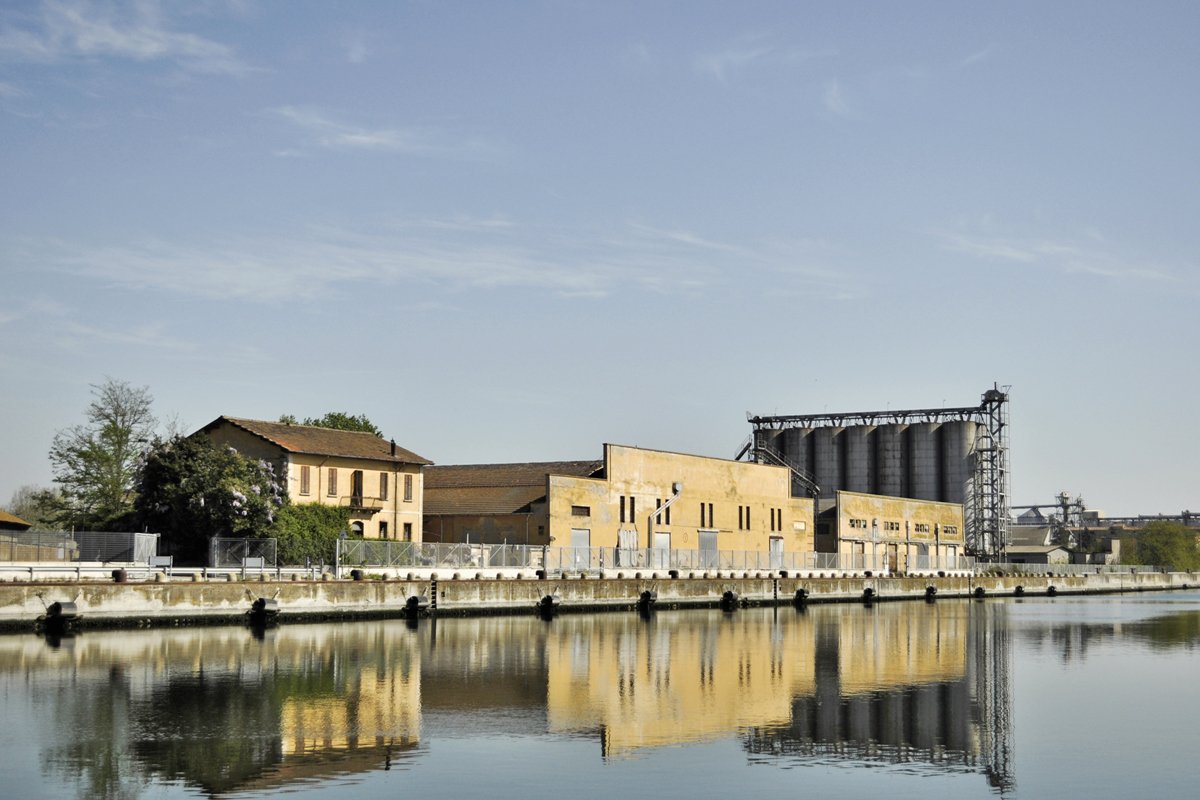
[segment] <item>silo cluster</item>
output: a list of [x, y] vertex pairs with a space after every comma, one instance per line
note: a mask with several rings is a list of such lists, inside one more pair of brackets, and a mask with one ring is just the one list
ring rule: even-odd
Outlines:
[[970, 496], [975, 472], [973, 450], [977, 422], [957, 420], [953, 421], [899, 424], [772, 428], [759, 428], [759, 441], [770, 447], [794, 465], [810, 474], [821, 488], [820, 497], [832, 497], [838, 490], [965, 504]]

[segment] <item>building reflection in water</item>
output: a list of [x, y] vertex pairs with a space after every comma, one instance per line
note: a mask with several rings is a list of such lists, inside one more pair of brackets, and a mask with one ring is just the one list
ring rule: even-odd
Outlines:
[[428, 620], [413, 628], [400, 621], [279, 627], [256, 636], [244, 628], [90, 633], [52, 643], [32, 636], [0, 637], [0, 696], [25, 695], [47, 771], [91, 797], [139, 796], [152, 781], [177, 781], [217, 795], [336, 780], [343, 782], [376, 770], [408, 768], [444, 738], [556, 735], [595, 740], [597, 759], [640, 758], [660, 746], [738, 737], [749, 759], [783, 766], [891, 764], [906, 772], [976, 772], [1001, 792], [1014, 787], [1010, 676], [1013, 641], [1075, 653], [1109, 636], [1137, 636], [1152, 647], [1193, 647], [1200, 636], [1200, 618], [1195, 613], [1126, 624], [1013, 625], [1009, 602], [944, 602], [742, 610], [664, 611], [654, 614], [562, 615], [551, 621], [528, 617]]

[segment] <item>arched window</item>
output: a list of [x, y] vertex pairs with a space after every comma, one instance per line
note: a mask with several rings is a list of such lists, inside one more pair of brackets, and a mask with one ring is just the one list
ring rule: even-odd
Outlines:
[[356, 521], [351, 523], [351, 533], [355, 536], [362, 537], [364, 532], [364, 524], [360, 521]]

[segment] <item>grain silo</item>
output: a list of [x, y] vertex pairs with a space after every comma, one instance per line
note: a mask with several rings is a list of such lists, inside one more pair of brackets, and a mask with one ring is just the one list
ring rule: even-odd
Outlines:
[[1006, 545], [1008, 521], [1008, 393], [997, 386], [984, 393], [978, 407], [798, 415], [748, 416], [754, 433], [739, 455], [792, 466], [796, 488], [827, 499], [841, 490], [964, 504], [968, 550], [979, 557], [998, 558]]

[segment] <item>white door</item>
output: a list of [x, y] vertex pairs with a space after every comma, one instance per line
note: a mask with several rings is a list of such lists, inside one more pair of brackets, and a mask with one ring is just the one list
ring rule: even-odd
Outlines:
[[670, 534], [655, 532], [654, 539], [653, 566], [657, 568], [665, 568], [669, 567], [670, 561]]
[[770, 553], [770, 568], [773, 570], [782, 568], [783, 564], [784, 542], [782, 538], [777, 537], [773, 537], [769, 539]]
[[581, 570], [590, 568], [591, 561], [590, 538], [590, 529], [571, 529], [571, 568]]
[[699, 559], [701, 567], [705, 569], [713, 569], [718, 568], [719, 564], [718, 541], [718, 531], [699, 531], [698, 535], [700, 555]]

